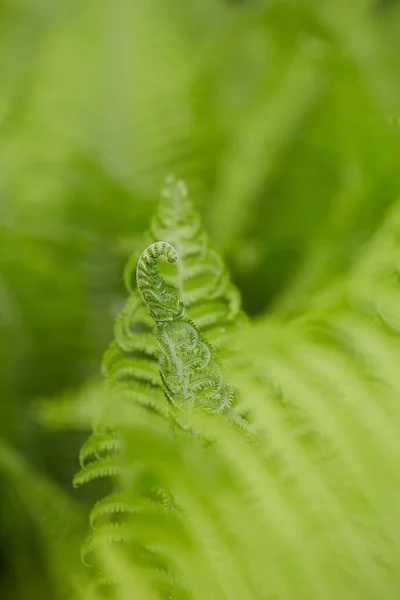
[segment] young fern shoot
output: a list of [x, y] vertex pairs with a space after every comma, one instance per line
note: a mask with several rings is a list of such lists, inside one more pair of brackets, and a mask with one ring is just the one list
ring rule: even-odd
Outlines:
[[[129, 260], [125, 273], [125, 280], [130, 295], [116, 322], [114, 339], [104, 356], [102, 368], [106, 389], [126, 407], [141, 406], [149, 419], [155, 418], [167, 436], [177, 431], [169, 427], [171, 421], [192, 438], [199, 439], [208, 447], [211, 434], [196, 425], [194, 411], [218, 414], [247, 437], [254, 438], [245, 419], [231, 405], [235, 399], [231, 388], [225, 383], [215, 349], [220, 353], [225, 365], [234, 358], [231, 340], [246, 319], [240, 308], [240, 296], [230, 280], [222, 258], [201, 227], [200, 220], [188, 196], [183, 182], [169, 178], [158, 212], [152, 222], [147, 248], [137, 261], [137, 254]], [[74, 479], [75, 487], [96, 479], [111, 480], [111, 493], [98, 501], [91, 512], [90, 521], [93, 530], [82, 547], [82, 559], [97, 572], [102, 563], [98, 548], [124, 542], [140, 564], [153, 564], [157, 554], [157, 567], [167, 568], [161, 552], [146, 550], [147, 539], [138, 537], [136, 530], [145, 525], [150, 510], [154, 518], [163, 520], [174, 504], [173, 490], [162, 476], [153, 477], [145, 462], [126, 460], [126, 442], [132, 431], [132, 424], [111, 415], [107, 409], [96, 424], [94, 431], [82, 448], [80, 455], [81, 469]], [[157, 263], [160, 257], [172, 264], [178, 262], [179, 249], [179, 268], [174, 275], [168, 265]], [[133, 481], [126, 482], [126, 473], [134, 471]], [[131, 285], [131, 277], [136, 272], [137, 287]]]
[[178, 256], [174, 247], [169, 242], [161, 241], [152, 244], [142, 253], [137, 264], [136, 275], [138, 289], [149, 312], [155, 323], [154, 333], [160, 349], [159, 362], [160, 372], [166, 395], [174, 408], [191, 411], [199, 409], [209, 413], [221, 413], [232, 414], [230, 409], [233, 397], [232, 391], [226, 384], [212, 348], [193, 321], [185, 316], [185, 309], [175, 289], [168, 285], [159, 272], [157, 261], [163, 256], [171, 263], [177, 262]]

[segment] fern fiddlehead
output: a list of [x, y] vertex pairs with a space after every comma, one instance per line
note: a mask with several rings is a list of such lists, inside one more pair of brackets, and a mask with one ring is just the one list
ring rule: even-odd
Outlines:
[[183, 303], [178, 298], [173, 288], [167, 284], [161, 276], [157, 266], [157, 259], [162, 255], [166, 257], [169, 263], [176, 263], [178, 259], [177, 253], [174, 247], [167, 242], [157, 242], [150, 245], [141, 255], [137, 265], [136, 273], [136, 277], [138, 288], [151, 316], [157, 322], [171, 321], [182, 317], [184, 313]]
[[156, 325], [154, 331], [160, 350], [159, 363], [161, 376], [166, 394], [174, 407], [193, 409], [201, 408], [211, 413], [220, 413], [229, 408], [232, 400], [232, 391], [225, 385], [220, 367], [217, 363], [212, 349], [193, 321], [186, 317], [183, 303], [179, 299], [177, 293], [161, 276], [157, 266], [158, 257], [165, 256], [170, 263], [174, 263], [179, 259], [175, 249], [169, 242], [157, 242], [150, 245], [142, 254], [137, 264], [136, 275], [138, 289]]

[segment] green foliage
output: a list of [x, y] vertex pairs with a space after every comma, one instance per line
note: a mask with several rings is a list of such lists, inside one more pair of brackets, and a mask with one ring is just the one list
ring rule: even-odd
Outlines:
[[[4, 0], [0, 7], [0, 516], [0, 590], [14, 600], [42, 598], [96, 600], [99, 595], [84, 584], [92, 573], [79, 564], [79, 545], [84, 541], [89, 510], [94, 539], [105, 540], [84, 559], [100, 570], [96, 583], [119, 582], [112, 591], [117, 599], [165, 597], [218, 598], [398, 598], [396, 559], [399, 415], [397, 257], [399, 174], [399, 4], [393, 1], [249, 0], [93, 1]], [[164, 393], [153, 321], [132, 281], [141, 250], [161, 239], [172, 244], [180, 258], [173, 266], [160, 259], [159, 273], [185, 304], [185, 315], [211, 344], [225, 384], [234, 390], [234, 408], [256, 432], [257, 444], [251, 443], [221, 415], [175, 409]], [[171, 171], [188, 181], [199, 215], [182, 195], [168, 191], [145, 237], [162, 182]], [[87, 486], [71, 488], [79, 446]], [[116, 317], [115, 336], [103, 364], [105, 385], [99, 381], [98, 368]], [[204, 230], [219, 244], [236, 288], [230, 284], [223, 262]], [[129, 259], [126, 271], [128, 302], [120, 273]], [[251, 319], [246, 325], [236, 287]], [[177, 420], [190, 423], [189, 432], [179, 428]], [[106, 541], [125, 538], [123, 545]], [[85, 444], [94, 423], [94, 437]]]
[[[214, 351], [185, 311], [175, 287], [168, 285], [159, 272], [156, 259], [165, 255], [169, 262], [179, 264], [177, 253], [169, 242], [154, 242], [142, 253], [137, 264], [138, 290], [156, 324], [152, 332], [158, 343], [161, 378], [175, 426], [160, 411], [114, 396], [105, 410], [104, 422], [123, 433], [124, 451], [115, 457], [116, 445], [110, 434], [95, 434], [81, 452], [84, 468], [75, 481], [79, 483], [101, 477], [118, 476], [120, 491], [99, 501], [90, 515], [93, 532], [83, 546], [82, 555], [85, 560], [96, 551], [97, 563], [103, 574], [96, 578], [97, 585], [108, 586], [116, 598], [130, 598], [128, 581], [151, 598], [291, 598], [295, 592], [297, 598], [395, 598], [400, 584], [397, 567], [400, 549], [395, 533], [400, 515], [397, 506], [399, 444], [397, 432], [400, 415], [396, 402], [399, 391], [397, 333], [397, 273], [400, 208], [397, 204], [350, 274], [327, 287], [308, 309], [274, 315], [236, 332], [242, 352], [240, 361], [225, 364], [231, 379], [243, 396], [243, 405], [257, 433], [257, 444], [252, 443], [237, 429], [231, 427], [215, 397], [220, 398], [220, 383], [214, 379], [210, 389], [192, 384], [200, 373], [205, 380], [215, 360]], [[122, 552], [124, 569], [115, 567], [114, 552]], [[199, 443], [198, 430], [211, 443]], [[178, 425], [190, 423], [189, 435]]]
[[[5, 442], [0, 441], [0, 475], [1, 485], [5, 484], [5, 492], [2, 499], [2, 509], [11, 519], [15, 510], [26, 513], [28, 520], [24, 524], [27, 529], [31, 524], [41, 539], [40, 556], [46, 563], [48, 568], [52, 587], [43, 582], [32, 580], [33, 586], [32, 593], [45, 594], [52, 593], [52, 588], [59, 598], [65, 595], [72, 598], [76, 578], [85, 579], [77, 559], [80, 540], [80, 533], [85, 522], [83, 509], [76, 501], [71, 499], [62, 489], [37, 470], [22, 456]], [[15, 592], [23, 591], [24, 587], [23, 582], [15, 588]], [[5, 530], [5, 534], [12, 535], [12, 531]]]
[[173, 407], [179, 409], [184, 408], [190, 411], [202, 409], [212, 413], [228, 413], [232, 402], [232, 391], [225, 385], [221, 370], [217, 363], [214, 351], [193, 321], [185, 317], [185, 307], [179, 299], [174, 288], [168, 286], [160, 275], [156, 262], [158, 257], [165, 255], [170, 263], [175, 263], [178, 259], [178, 255], [174, 247], [167, 242], [155, 242], [141, 254], [137, 267], [137, 282], [140, 293], [156, 325], [154, 333], [160, 349], [158, 358], [164, 390]]
[[[233, 391], [227, 386], [214, 349], [194, 322], [185, 316], [185, 307], [179, 296], [180, 292], [199, 319], [205, 331], [210, 332], [221, 348], [223, 338], [229, 337], [243, 319], [240, 309], [238, 293], [229, 281], [221, 257], [200, 227], [199, 219], [190, 202], [184, 183], [169, 177], [157, 217], [153, 220], [150, 235], [163, 233], [166, 239], [172, 239], [183, 254], [179, 261], [177, 251], [168, 241], [154, 242], [140, 255], [136, 269], [137, 289], [130, 289], [132, 259], [128, 264], [124, 277], [131, 294], [116, 323], [114, 341], [104, 356], [103, 369], [108, 390], [120, 393], [129, 404], [134, 403], [165, 416], [168, 427], [174, 423], [178, 428], [189, 429], [198, 438], [199, 432], [191, 427], [192, 412], [200, 409], [213, 414], [222, 414], [237, 428], [246, 429], [246, 421], [232, 408]], [[75, 487], [97, 479], [112, 478], [117, 491], [98, 501], [91, 513], [90, 520], [93, 531], [82, 547], [82, 559], [86, 562], [88, 556], [105, 545], [134, 539], [136, 560], [143, 560], [147, 548], [137, 542], [137, 520], [146, 518], [163, 519], [166, 506], [174, 509], [175, 501], [163, 483], [163, 476], [149, 475], [146, 463], [134, 462], [136, 495], [130, 501], [121, 482], [124, 470], [124, 462], [121, 455], [129, 429], [125, 422], [110, 416], [110, 410], [99, 418], [94, 431], [80, 451], [81, 470], [74, 478]], [[156, 265], [159, 256], [165, 256], [170, 264], [177, 262], [178, 270], [168, 275], [174, 286], [167, 284]], [[157, 563], [158, 568], [167, 568], [161, 559]]]

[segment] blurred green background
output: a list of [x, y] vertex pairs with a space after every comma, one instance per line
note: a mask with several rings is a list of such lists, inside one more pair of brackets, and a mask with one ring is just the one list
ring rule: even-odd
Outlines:
[[[101, 355], [112, 337], [112, 323], [125, 297], [121, 269], [145, 230], [154, 211], [165, 176], [172, 172], [185, 179], [203, 218], [204, 226], [222, 249], [249, 316], [256, 317], [268, 310], [295, 310], [328, 279], [348, 269], [357, 250], [366, 241], [400, 191], [400, 105], [400, 7], [397, 1], [293, 0], [1, 0], [0, 15], [0, 438], [76, 498], [70, 483], [77, 466], [76, 452], [85, 436], [75, 432], [51, 433], [37, 423], [31, 407], [35, 399], [59, 397], [98, 377]], [[0, 467], [0, 588], [10, 600], [51, 593], [51, 584], [33, 520], [13, 487], [4, 459]]]

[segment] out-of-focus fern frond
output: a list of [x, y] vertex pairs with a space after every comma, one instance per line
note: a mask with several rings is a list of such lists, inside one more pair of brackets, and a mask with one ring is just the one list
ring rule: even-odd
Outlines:
[[[265, 86], [264, 97], [260, 95], [258, 108], [248, 106], [248, 114], [243, 115], [236, 133], [230, 143], [230, 152], [226, 153], [220, 172], [218, 197], [213, 220], [215, 224], [224, 223], [217, 235], [224, 247], [231, 249], [237, 246], [238, 233], [244, 231], [247, 219], [251, 218], [251, 203], [257, 209], [256, 199], [264, 183], [273, 177], [289, 145], [293, 142], [293, 137], [318, 98], [325, 82], [321, 64], [325, 50], [322, 43], [318, 44], [315, 40], [301, 40], [293, 58], [286, 67], [285, 71], [281, 76], [278, 87], [271, 92], [270, 87]], [[228, 212], [226, 198], [229, 198]]]
[[[360, 435], [361, 426], [350, 420], [346, 430], [348, 437], [335, 431], [329, 421], [319, 437], [313, 438], [308, 430], [296, 426], [296, 414], [273, 405], [260, 395], [255, 395], [249, 402], [266, 437], [256, 446], [248, 444], [241, 435], [214, 416], [195, 415], [194, 420], [199, 430], [207, 430], [217, 443], [206, 448], [188, 438], [177, 438], [154, 426], [155, 413], [140, 411], [138, 406], [126, 406], [124, 418], [130, 425], [127, 441], [127, 455], [144, 461], [153, 477], [161, 477], [174, 492], [179, 508], [179, 526], [170, 532], [155, 521], [141, 522], [136, 534], [144, 542], [147, 538], [148, 548], [162, 553], [167, 568], [171, 598], [180, 598], [176, 584], [191, 598], [263, 598], [268, 595], [284, 598], [336, 598], [375, 598], [377, 594], [395, 599], [399, 583], [397, 567], [399, 545], [395, 533], [398, 525], [396, 459], [392, 456], [391, 465], [387, 464], [388, 457], [379, 445], [368, 448], [367, 438]], [[147, 570], [140, 566], [147, 584], [154, 589], [154, 598], [164, 597], [155, 581], [153, 571]], [[332, 414], [329, 403], [321, 394], [319, 411], [314, 403], [313, 419], [320, 413]], [[138, 566], [129, 567], [130, 555], [125, 551], [126, 573], [134, 574]], [[135, 495], [127, 475], [125, 489]], [[381, 424], [375, 423], [373, 432], [378, 433]], [[348, 454], [340, 453], [347, 446]]]
[[[348, 277], [327, 288], [301, 313], [291, 317], [271, 315], [241, 334], [241, 345], [247, 367], [230, 375], [236, 386], [246, 391], [246, 399], [265, 444], [273, 472], [299, 487], [307, 506], [317, 513], [323, 507], [326, 523], [333, 522], [331, 510], [340, 511], [342, 523], [336, 533], [337, 539], [346, 534], [348, 541], [341, 544], [342, 552], [352, 551], [355, 571], [360, 568], [357, 585], [366, 585], [369, 577], [360, 574], [368, 567], [372, 598], [379, 588], [380, 578], [389, 598], [397, 586], [395, 564], [399, 557], [400, 547], [395, 532], [400, 516], [396, 500], [400, 482], [397, 474], [400, 457], [399, 425], [400, 417], [398, 398], [400, 383], [398, 364], [400, 358], [399, 343], [398, 274], [400, 207], [396, 204], [375, 237], [356, 262]], [[374, 557], [379, 553], [382, 563]]]
[[[124, 549], [103, 544], [85, 560], [102, 563], [97, 583], [116, 583], [117, 600], [127, 600], [134, 593], [146, 598], [282, 598], [397, 598], [399, 586], [391, 567], [397, 559], [398, 407], [397, 212], [367, 245], [400, 188], [400, 137], [398, 123], [400, 100], [399, 3], [387, 0], [284, 0], [146, 0], [107, 2], [100, 0], [3, 0], [0, 7], [0, 432], [8, 441], [1, 461], [8, 475], [0, 489], [0, 588], [7, 598], [65, 597], [64, 575], [74, 549], [38, 551], [37, 528], [48, 541], [58, 534], [57, 496], [48, 491], [37, 501], [37, 486], [48, 480], [18, 466], [12, 444], [36, 466], [61, 482], [70, 481], [74, 466], [69, 462], [94, 420], [96, 434], [82, 449], [83, 478], [94, 482], [74, 493], [91, 507], [99, 496], [111, 495], [94, 507], [90, 520], [95, 533], [112, 524], [103, 539], [129, 537]], [[115, 339], [105, 359], [107, 387], [125, 397], [121, 405], [93, 380], [114, 319], [126, 297], [119, 272], [134, 247], [142, 249], [159, 238], [173, 244], [181, 258], [178, 268], [161, 264], [162, 275], [186, 303], [188, 315], [217, 350], [230, 384], [239, 387], [241, 404], [259, 435], [259, 449], [251, 449], [217, 418], [196, 428], [209, 428], [213, 442], [207, 449], [172, 428], [157, 365], [151, 320], [133, 288], [115, 327]], [[181, 198], [165, 199], [146, 239], [141, 238], [154, 209], [157, 190], [168, 172], [180, 172], [195, 193], [206, 228], [222, 248], [249, 315], [270, 313], [247, 331], [237, 326], [244, 316], [219, 254], [200, 228], [192, 207]], [[49, 434], [36, 424], [26, 407], [33, 397], [60, 397], [62, 402], [40, 403], [41, 424], [68, 431]], [[116, 410], [132, 425], [127, 448], [114, 433], [121, 427]], [[76, 571], [77, 597], [94, 600], [79, 589], [81, 575]], [[53, 591], [46, 582], [60, 564]], [[103, 476], [118, 473], [116, 488]], [[67, 523], [70, 509], [59, 499]], [[135, 522], [133, 534], [124, 521]]]
[[20, 510], [24, 510], [31, 520], [41, 542], [41, 552], [47, 563], [49, 572], [54, 588], [60, 596], [65, 593], [72, 594], [74, 577], [80, 574], [80, 566], [76, 559], [80, 533], [84, 520], [84, 513], [81, 506], [70, 498], [64, 491], [44, 475], [33, 468], [22, 455], [6, 443], [0, 440], [0, 477], [2, 484], [6, 484], [4, 491], [5, 500], [4, 508], [10, 507], [10, 502]]

